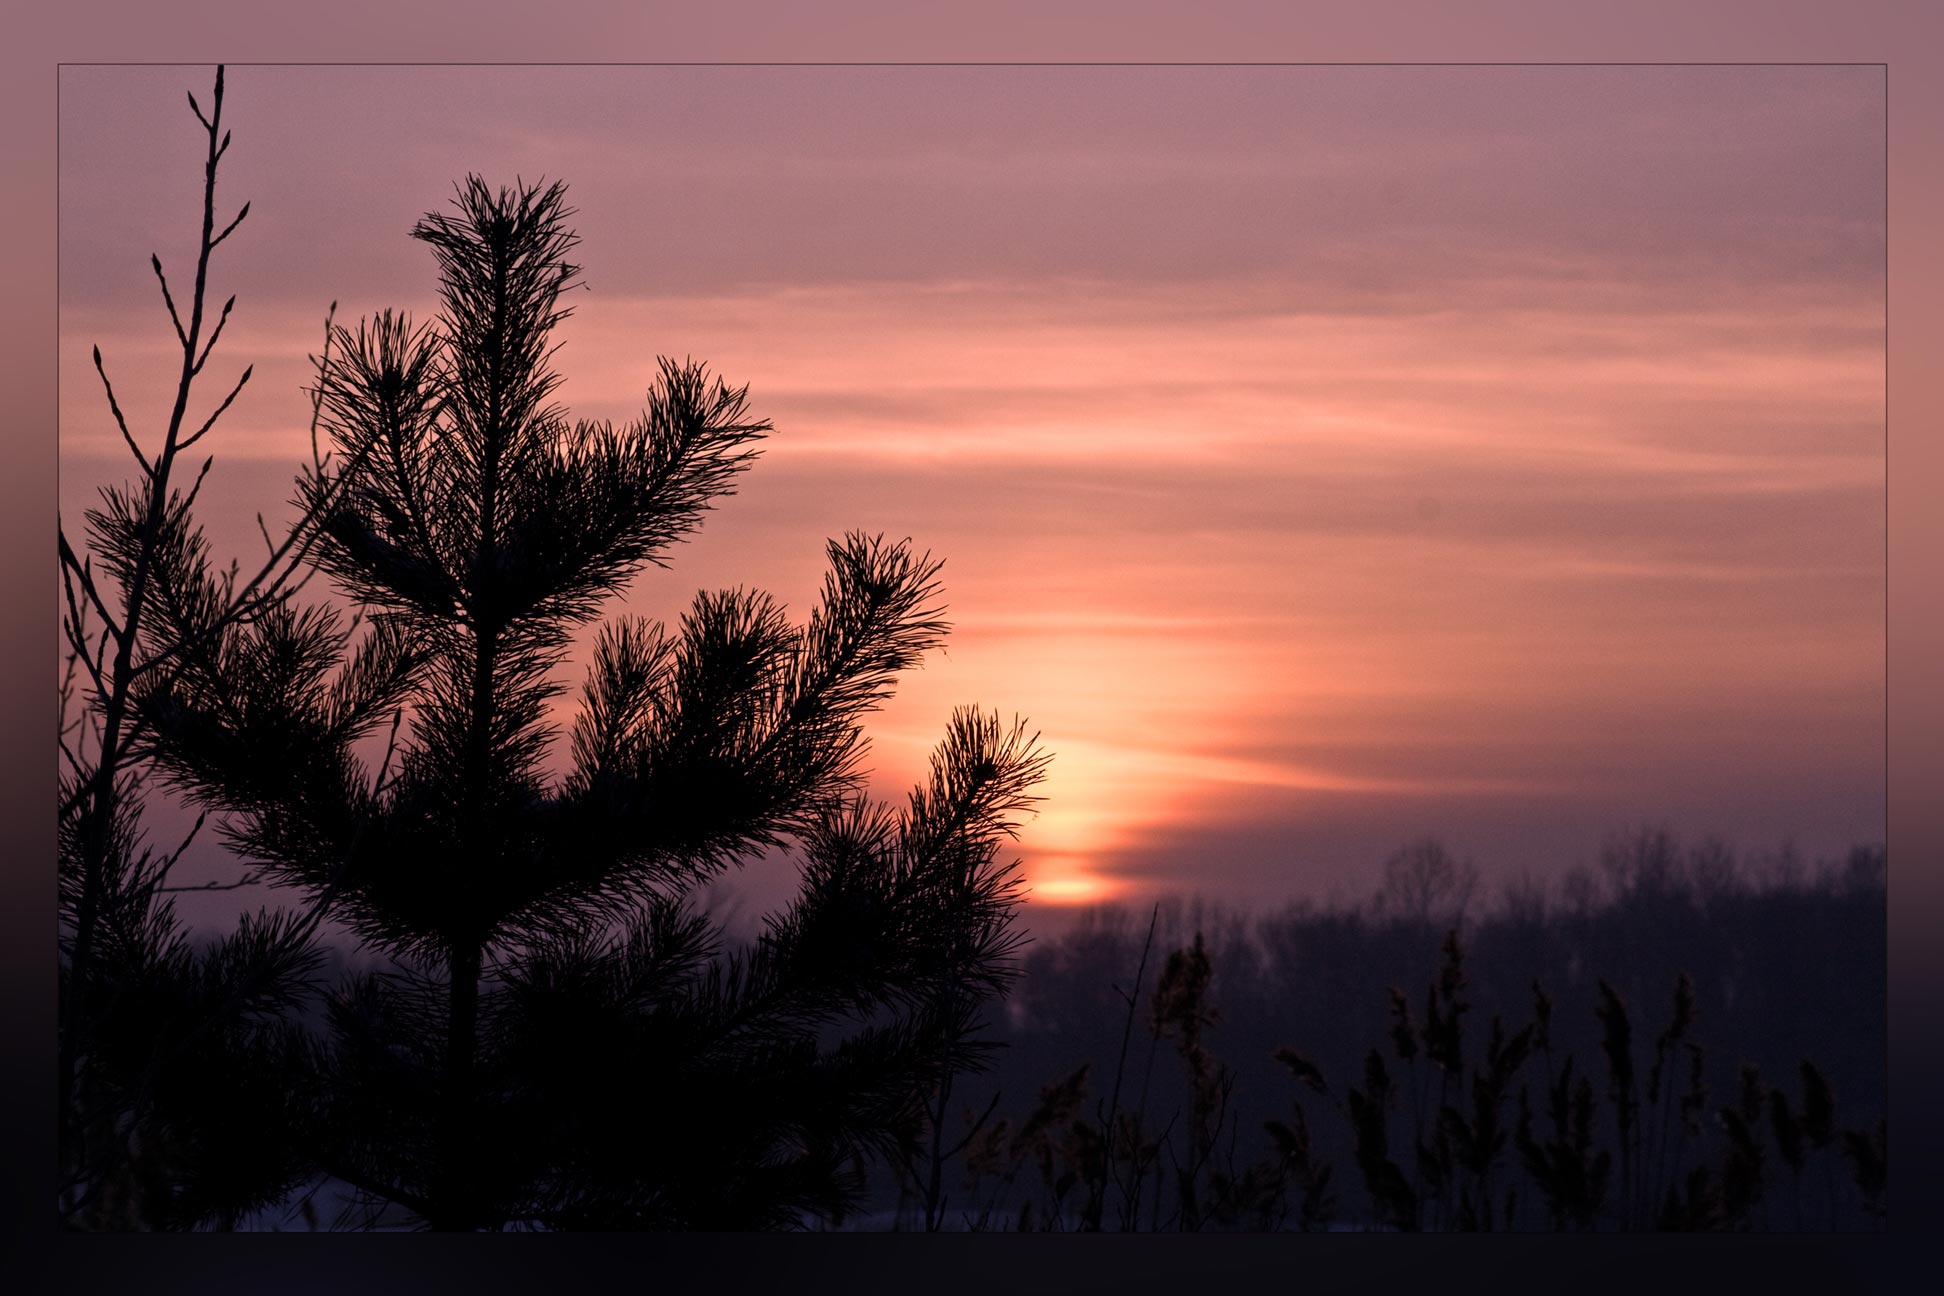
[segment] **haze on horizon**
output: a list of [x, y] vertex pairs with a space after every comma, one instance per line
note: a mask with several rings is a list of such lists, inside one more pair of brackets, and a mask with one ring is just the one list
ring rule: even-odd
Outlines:
[[[221, 203], [253, 207], [212, 271], [216, 297], [238, 296], [211, 372], [257, 371], [208, 444], [218, 462], [201, 502], [220, 554], [256, 551], [255, 511], [278, 514], [308, 443], [307, 363], [330, 300], [344, 323], [392, 306], [432, 313], [432, 258], [405, 233], [466, 174], [567, 180], [586, 278], [557, 359], [571, 417], [631, 418], [661, 353], [705, 359], [777, 426], [761, 460], [671, 564], [637, 578], [627, 608], [673, 619], [698, 588], [755, 584], [806, 611], [822, 574], [824, 538], [855, 528], [906, 536], [943, 557], [953, 636], [871, 726], [878, 791], [901, 794], [957, 702], [1028, 715], [1056, 757], [1020, 850], [1039, 899], [1072, 902], [1184, 889], [1235, 902], [1340, 889], [1361, 893], [1393, 847], [1432, 833], [1497, 877], [1587, 863], [1606, 831], [1649, 820], [1743, 844], [1828, 853], [1884, 837], [1884, 81], [1880, 67], [598, 68], [232, 67]], [[98, 342], [136, 427], [157, 425], [174, 341], [146, 263], [151, 249], [182, 274], [198, 202], [197, 142], [182, 98], [205, 68], [68, 66], [61, 71], [61, 506], [71, 520], [129, 466], [87, 358]]]

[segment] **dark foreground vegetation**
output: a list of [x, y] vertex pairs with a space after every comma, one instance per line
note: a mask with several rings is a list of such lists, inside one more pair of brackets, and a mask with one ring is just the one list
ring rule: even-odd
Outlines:
[[1558, 897], [1535, 885], [1510, 887], [1497, 906], [1475, 913], [1468, 871], [1430, 842], [1398, 852], [1378, 895], [1363, 905], [1298, 904], [1258, 917], [1172, 900], [1149, 910], [1102, 908], [1031, 950], [1002, 1035], [1008, 1045], [994, 1077], [963, 1103], [949, 1199], [927, 1198], [909, 1177], [871, 1224], [915, 1228], [1032, 1229], [1860, 1230], [1882, 1227], [1885, 1187], [1885, 857], [1874, 847], [1808, 868], [1787, 852], [1744, 862], [1718, 842], [1685, 846], [1662, 830], [1639, 830], [1607, 842], [1601, 874], [1574, 876]]

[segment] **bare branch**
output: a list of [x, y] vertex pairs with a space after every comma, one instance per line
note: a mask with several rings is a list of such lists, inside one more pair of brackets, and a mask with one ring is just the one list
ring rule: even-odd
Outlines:
[[168, 891], [202, 889], [226, 890], [235, 888], [229, 886], [183, 887], [171, 887], [163, 885], [169, 873], [180, 860], [199, 833], [205, 822], [207, 811], [199, 813], [182, 841], [158, 866], [148, 884], [141, 892], [144, 903], [148, 894]]
[[75, 676], [81, 653], [79, 647], [71, 647], [67, 657], [57, 695], [60, 707], [59, 718], [60, 726], [58, 732], [63, 738], [81, 723], [80, 717], [68, 718], [75, 691]]
[[372, 797], [374, 801], [381, 796], [387, 784], [390, 767], [396, 750], [397, 739], [403, 719], [403, 709], [395, 711], [388, 738], [386, 750], [382, 759], [378, 776], [374, 783]]
[[985, 1126], [996, 1109], [1002, 1095], [996, 1091], [984, 1112], [971, 1126], [965, 1136], [942, 1154], [942, 1160], [948, 1160], [962, 1152], [977, 1136]]
[[[80, 759], [78, 750], [80, 739], [76, 739], [76, 748], [69, 748], [68, 736], [81, 729], [89, 713], [85, 705], [78, 714], [73, 714], [77, 687], [77, 667], [87, 660], [81, 640], [85, 635], [85, 608], [81, 608], [77, 619], [81, 624], [63, 626], [70, 645], [58, 690], [58, 724], [57, 737], [62, 755], [66, 758], [76, 779], [85, 779], [89, 774]], [[71, 585], [68, 590], [70, 605], [72, 601]], [[64, 582], [70, 579], [64, 570]]]
[[71, 582], [64, 582], [64, 590], [70, 614], [62, 620], [62, 627], [72, 650], [88, 668], [98, 692], [105, 687], [99, 668], [99, 664], [88, 657], [82, 628], [85, 619], [75, 603]]
[[213, 464], [213, 456], [207, 456], [195, 479], [189, 492], [183, 503], [182, 507], [185, 512], [193, 503], [200, 490], [205, 479]]
[[[69, 573], [78, 578], [92, 605], [102, 618], [106, 629], [119, 641], [123, 632], [99, 593], [92, 579], [90, 562], [77, 557], [65, 535], [64, 528], [57, 531], [59, 553], [64, 572], [64, 581]], [[74, 602], [71, 591], [69, 595], [70, 612]]]
[[213, 426], [219, 417], [224, 413], [252, 376], [253, 365], [246, 368], [236, 384], [215, 410], [193, 434], [178, 443], [176, 450], [185, 450], [201, 439]]
[[312, 359], [318, 374], [318, 381], [312, 392], [312, 413], [309, 428], [313, 468], [321, 480], [323, 475], [326, 456], [320, 454], [318, 438], [325, 378], [330, 359], [335, 311], [337, 303], [334, 299], [327, 310], [324, 346], [319, 356]]
[[155, 476], [155, 470], [132, 437], [120, 408], [110, 381], [105, 372], [98, 344], [93, 350], [94, 365], [104, 387], [114, 418], [124, 440], [142, 468], [145, 475], [153, 480]]
[[[228, 237], [246, 217], [250, 209], [250, 203], [246, 202], [237, 215], [209, 244], [211, 251]], [[227, 136], [223, 147], [227, 148]]]
[[158, 254], [152, 253], [151, 264], [161, 289], [173, 325], [179, 341], [185, 348], [188, 344], [188, 339], [161, 265]]
[[257, 885], [263, 881], [264, 875], [260, 872], [249, 872], [238, 880], [230, 883], [213, 882], [200, 884], [167, 885], [154, 888], [155, 893], [214, 892], [231, 891]]
[[202, 350], [200, 357], [195, 360], [191, 374], [199, 374], [212, 351], [230, 315], [236, 299], [233, 293], [223, 305], [217, 322]]
[[[132, 667], [131, 680], [159, 667], [228, 626], [247, 623], [269, 607], [288, 599], [310, 582], [315, 573], [310, 571], [291, 583], [315, 540], [314, 522], [333, 503], [345, 484], [342, 473], [318, 498], [314, 507], [299, 518], [281, 544], [271, 545], [260, 515], [258, 521], [271, 552], [255, 576], [235, 592], [230, 608], [190, 639]], [[311, 432], [313, 464], [321, 476], [326, 456], [319, 453], [317, 434], [321, 416], [321, 385], [313, 393]], [[177, 446], [184, 449], [205, 434], [251, 376], [247, 369], [237, 387], [196, 434]], [[325, 323], [325, 346], [317, 362], [321, 373], [329, 363], [336, 301], [331, 302]], [[367, 449], [353, 459], [354, 466], [369, 454]], [[237, 574], [233, 563], [230, 578], [233, 585]]]
[[84, 780], [89, 777], [89, 772], [81, 761], [77, 752], [70, 748], [67, 736], [68, 731], [64, 728], [59, 737], [59, 748], [62, 755], [66, 760], [75, 778]]

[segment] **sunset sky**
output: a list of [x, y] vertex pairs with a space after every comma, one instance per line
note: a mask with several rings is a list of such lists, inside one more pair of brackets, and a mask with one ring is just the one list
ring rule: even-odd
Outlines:
[[[1884, 81], [1881, 67], [1699, 67], [829, 68], [231, 68], [220, 206], [253, 205], [212, 271], [214, 295], [239, 297], [202, 398], [252, 361], [257, 376], [209, 442], [218, 464], [203, 497], [219, 551], [250, 556], [257, 509], [279, 514], [307, 442], [306, 364], [333, 298], [345, 323], [391, 305], [431, 314], [433, 258], [405, 233], [466, 174], [567, 180], [587, 283], [562, 334], [560, 397], [576, 417], [623, 420], [636, 414], [660, 353], [706, 360], [776, 423], [762, 459], [692, 541], [631, 587], [630, 609], [673, 619], [699, 586], [760, 585], [805, 613], [821, 578], [823, 538], [861, 527], [942, 554], [953, 637], [871, 725], [880, 792], [908, 785], [956, 702], [1027, 715], [1056, 757], [1021, 850], [1037, 898], [1065, 903], [1191, 889], [1237, 902], [1370, 888], [1389, 850], [1432, 833], [1496, 878], [1589, 863], [1606, 832], [1643, 821], [1816, 855], [1884, 837]], [[98, 342], [137, 431], [160, 437], [175, 343], [146, 263], [151, 249], [185, 282], [200, 198], [200, 136], [183, 92], [207, 96], [206, 68], [68, 67], [61, 73], [61, 502], [70, 529], [100, 484], [130, 470], [87, 358]]]

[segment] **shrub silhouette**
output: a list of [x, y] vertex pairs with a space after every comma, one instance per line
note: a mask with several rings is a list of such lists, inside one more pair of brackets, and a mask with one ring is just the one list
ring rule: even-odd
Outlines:
[[[770, 1227], [843, 1211], [865, 1159], [910, 1151], [956, 1072], [981, 1064], [981, 1008], [1012, 976], [1014, 866], [996, 858], [1047, 759], [1022, 727], [970, 709], [955, 713], [924, 782], [898, 810], [862, 796], [862, 719], [943, 635], [936, 560], [861, 533], [830, 543], [821, 603], [800, 626], [768, 595], [744, 589], [699, 594], [676, 627], [624, 618], [600, 629], [561, 777], [548, 779], [556, 679], [573, 637], [642, 565], [659, 564], [746, 467], [769, 424], [698, 364], [663, 361], [643, 415], [624, 427], [570, 420], [554, 402], [553, 331], [578, 274], [562, 184], [495, 189], [469, 176], [449, 211], [428, 214], [412, 232], [435, 253], [443, 309], [424, 327], [390, 311], [333, 335], [340, 359], [319, 372], [318, 398], [335, 457], [301, 474], [298, 500], [322, 522], [316, 562], [359, 611], [359, 628], [330, 608], [284, 609], [209, 637], [143, 704], [169, 775], [191, 799], [225, 816], [230, 844], [273, 881], [300, 890], [386, 963], [339, 988], [289, 1116], [317, 1165], [384, 1209], [433, 1227]], [[802, 890], [751, 949], [732, 951], [694, 900], [697, 888], [744, 858], [793, 843], [802, 850]], [[361, 749], [389, 714], [393, 741], [374, 771]]]

